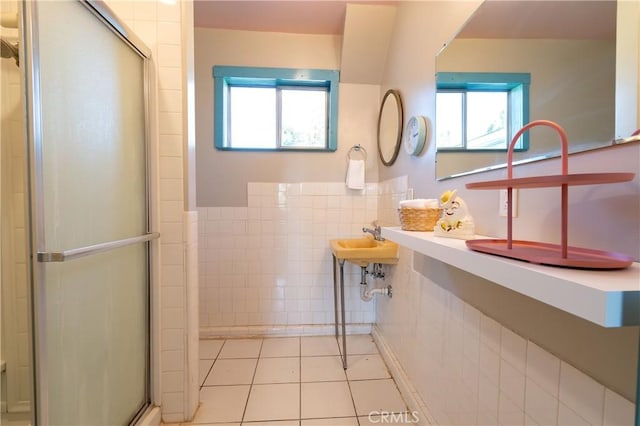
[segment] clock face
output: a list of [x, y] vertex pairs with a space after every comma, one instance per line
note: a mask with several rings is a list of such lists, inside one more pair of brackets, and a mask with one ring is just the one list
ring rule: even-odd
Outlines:
[[404, 147], [406, 152], [410, 155], [416, 156], [420, 154], [424, 146], [426, 138], [426, 120], [421, 116], [412, 116], [409, 120], [405, 129], [404, 136]]

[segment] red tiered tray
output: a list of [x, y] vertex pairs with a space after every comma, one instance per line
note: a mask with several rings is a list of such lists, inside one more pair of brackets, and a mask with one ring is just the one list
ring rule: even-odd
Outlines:
[[[507, 156], [507, 179], [470, 183], [465, 186], [469, 189], [507, 189], [507, 239], [485, 239], [467, 240], [466, 244], [471, 250], [542, 264], [575, 268], [604, 269], [619, 269], [628, 267], [634, 262], [633, 258], [623, 254], [568, 246], [567, 230], [568, 226], [568, 187], [576, 185], [606, 184], [631, 181], [636, 173], [602, 173], [568, 174], [568, 146], [566, 133], [557, 123], [545, 120], [538, 120], [525, 125], [512, 139]], [[561, 187], [561, 245], [512, 239], [512, 188], [541, 188], [544, 187]], [[554, 128], [560, 136], [562, 147], [562, 174], [558, 175], [517, 178], [512, 178], [512, 165], [513, 149], [520, 136], [531, 127], [544, 125]]]

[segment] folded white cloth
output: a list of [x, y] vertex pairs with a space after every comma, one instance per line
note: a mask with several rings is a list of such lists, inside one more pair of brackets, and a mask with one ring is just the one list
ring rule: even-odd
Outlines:
[[351, 189], [361, 190], [365, 188], [365, 160], [351, 160], [351, 158], [348, 162], [348, 166], [346, 178], [346, 186]]
[[399, 207], [402, 208], [429, 209], [435, 209], [439, 208], [439, 202], [435, 199], [415, 199], [411, 200], [405, 200], [399, 202]]

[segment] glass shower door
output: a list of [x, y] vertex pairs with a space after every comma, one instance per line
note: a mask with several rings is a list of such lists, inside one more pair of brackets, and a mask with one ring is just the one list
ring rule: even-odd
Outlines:
[[27, 80], [30, 121], [32, 245], [36, 374], [37, 381], [36, 404], [38, 424], [51, 425], [118, 425], [132, 422], [149, 403], [149, 240], [157, 236], [149, 232], [147, 192], [146, 125], [146, 57], [112, 25], [113, 20], [100, 14], [108, 11], [101, 5], [68, 0], [52, 2], [24, 2], [27, 30]]

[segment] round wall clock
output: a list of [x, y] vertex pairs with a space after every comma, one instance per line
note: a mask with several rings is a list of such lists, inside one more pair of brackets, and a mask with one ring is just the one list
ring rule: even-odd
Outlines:
[[412, 116], [407, 123], [404, 133], [404, 148], [408, 155], [418, 156], [422, 151], [425, 144], [427, 133], [427, 124], [425, 118], [422, 116]]

